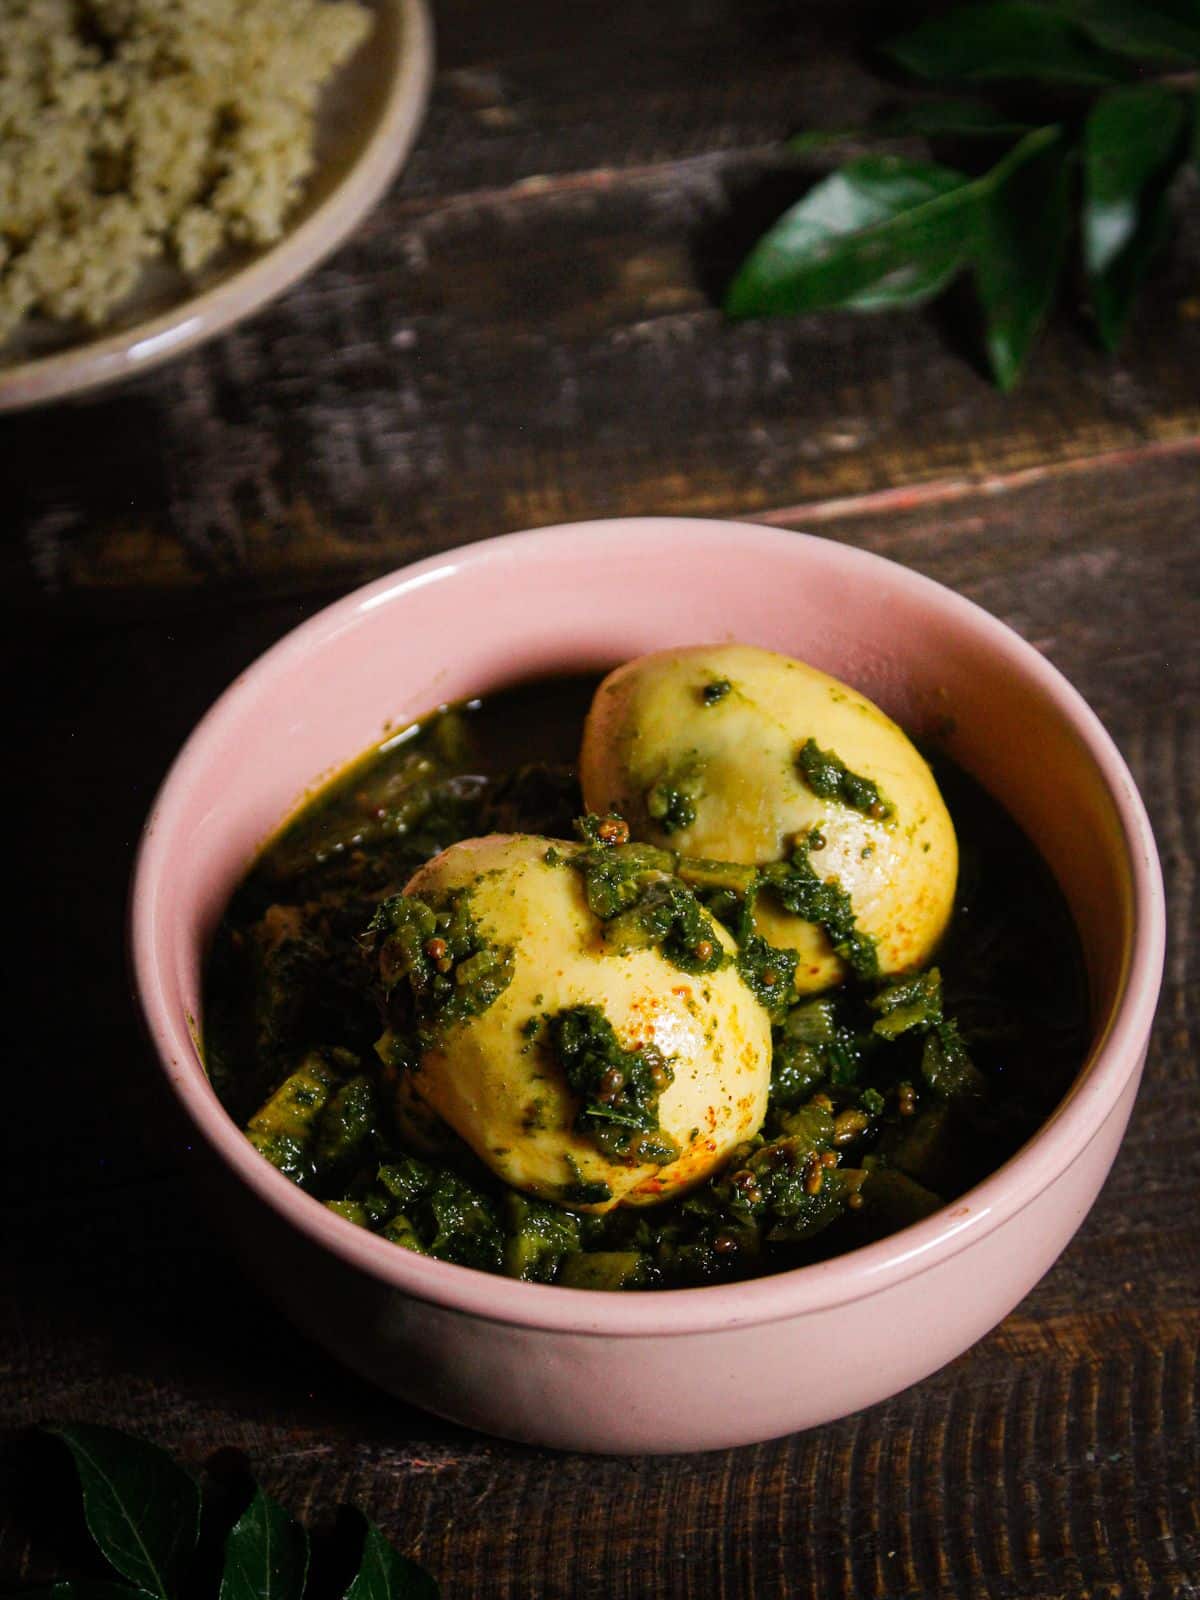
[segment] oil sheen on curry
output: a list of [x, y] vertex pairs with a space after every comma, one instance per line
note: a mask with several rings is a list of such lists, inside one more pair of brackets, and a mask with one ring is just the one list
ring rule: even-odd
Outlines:
[[944, 763], [935, 770], [898, 727], [858, 692], [798, 661], [744, 645], [665, 650], [625, 664], [600, 682], [556, 678], [436, 712], [363, 757], [293, 818], [260, 857], [233, 897], [212, 950], [206, 984], [206, 1058], [216, 1090], [262, 1156], [342, 1217], [402, 1247], [461, 1265], [543, 1283], [613, 1290], [698, 1286], [778, 1272], [849, 1250], [933, 1213], [1006, 1161], [1046, 1119], [1079, 1068], [1086, 1045], [1086, 1002], [1077, 939], [1061, 896], [1030, 842], [976, 785]]

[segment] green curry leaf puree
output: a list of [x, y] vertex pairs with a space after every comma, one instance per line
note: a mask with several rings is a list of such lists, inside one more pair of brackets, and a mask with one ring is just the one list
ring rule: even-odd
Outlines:
[[760, 870], [751, 895], [765, 893], [776, 900], [782, 909], [824, 929], [833, 948], [857, 978], [868, 981], [878, 977], [878, 957], [874, 938], [858, 929], [850, 896], [835, 879], [822, 879], [812, 865], [809, 852], [824, 845], [819, 833], [811, 832], [797, 844], [789, 861], [770, 864]]
[[647, 814], [667, 835], [690, 828], [696, 821], [696, 810], [693, 797], [687, 790], [665, 779], [658, 781], [648, 789], [645, 799]]
[[[420, 1085], [422, 1053], [502, 998], [512, 980], [514, 952], [488, 936], [463, 889], [433, 899], [400, 893], [416, 868], [457, 839], [506, 830], [566, 840], [582, 807], [571, 762], [593, 685], [558, 679], [431, 717], [414, 735], [364, 759], [301, 812], [268, 849], [234, 895], [209, 957], [205, 1001], [205, 1055], [216, 1090], [263, 1157], [341, 1215], [402, 1247], [478, 1269], [577, 1287], [636, 1289], [730, 1281], [804, 1264], [853, 1248], [929, 1214], [995, 1169], [1033, 1133], [1065, 1092], [1086, 1050], [1086, 1001], [1076, 938], [1060, 894], [1026, 838], [976, 786], [950, 766], [936, 772], [959, 833], [961, 865], [956, 915], [933, 968], [883, 982], [847, 895], [812, 867], [812, 833], [784, 860], [759, 870], [691, 860], [632, 841], [621, 819], [585, 819], [582, 847], [550, 847], [559, 870], [575, 870], [612, 959], [652, 946], [686, 973], [701, 974], [731, 961], [772, 1018], [772, 1084], [766, 1124], [703, 1186], [664, 1204], [581, 1215], [568, 1207], [606, 1203], [612, 1192], [568, 1159], [558, 1204], [508, 1189], [451, 1133], [412, 1119], [400, 1088]], [[569, 1088], [573, 1131], [615, 1162], [666, 1164], [679, 1152], [658, 1121], [673, 1066], [652, 1048], [625, 1047], [600, 1009], [584, 1004], [515, 1021], [540, 1070]], [[795, 1002], [792, 953], [774, 949], [753, 932], [752, 912], [760, 896], [823, 928], [851, 974], [842, 988]], [[815, 791], [868, 811], [886, 800], [816, 745], [800, 765]], [[532, 1130], [558, 1114], [550, 1095], [517, 1110]], [[728, 955], [716, 920], [732, 933], [737, 956]]]
[[596, 1006], [582, 1005], [560, 1011], [549, 1020], [550, 1045], [569, 1087], [581, 1102], [574, 1127], [589, 1137], [606, 1157], [623, 1163], [664, 1165], [676, 1159], [681, 1152], [675, 1140], [659, 1128], [658, 1105], [661, 1093], [674, 1079], [670, 1065], [652, 1044], [634, 1051], [623, 1049], [608, 1018]]
[[644, 798], [646, 814], [663, 834], [668, 835], [691, 828], [697, 820], [697, 803], [703, 788], [703, 765], [693, 752], [677, 770], [660, 775], [647, 789]]
[[452, 1027], [487, 1010], [512, 981], [513, 951], [486, 938], [472, 916], [470, 892], [462, 888], [440, 896], [433, 902], [412, 895], [396, 894], [383, 901], [368, 924], [364, 941], [377, 963], [379, 989], [397, 1026], [396, 1038], [406, 1028], [412, 1032], [420, 1049], [435, 1046]]
[[669, 961], [688, 974], [697, 976], [719, 970], [728, 959], [712, 918], [677, 873], [688, 869], [674, 853], [627, 841], [629, 829], [618, 819], [606, 819], [612, 843], [601, 841], [606, 822], [587, 815], [576, 822], [587, 847], [570, 857], [569, 864], [583, 875], [585, 899], [590, 911], [603, 923], [602, 938], [607, 949], [617, 955], [656, 946]]
[[840, 802], [864, 814], [880, 820], [890, 817], [894, 811], [873, 781], [852, 772], [835, 753], [821, 749], [813, 738], [808, 738], [800, 749], [797, 762], [803, 780], [819, 798]]

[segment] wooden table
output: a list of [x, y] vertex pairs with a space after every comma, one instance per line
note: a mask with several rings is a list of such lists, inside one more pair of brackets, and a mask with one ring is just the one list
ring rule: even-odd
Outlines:
[[[12, 1211], [0, 1289], [7, 1497], [0, 1579], [40, 1578], [58, 1549], [25, 1486], [30, 1422], [81, 1417], [148, 1433], [196, 1467], [225, 1446], [241, 1450], [270, 1492], [317, 1522], [356, 1500], [440, 1578], [448, 1596], [631, 1597], [670, 1596], [1023, 1597], [1200, 1595], [1196, 1396], [1200, 1279], [1195, 879], [1199, 839], [1200, 210], [1193, 182], [1179, 243], [1159, 271], [1120, 359], [1103, 359], [1068, 305], [1015, 398], [998, 395], [938, 314], [725, 325], [711, 296], [744, 241], [812, 175], [776, 143], [796, 125], [852, 123], [886, 93], [853, 55], [870, 7], [729, 0], [440, 2], [440, 71], [427, 126], [403, 180], [350, 244], [278, 305], [199, 353], [116, 392], [0, 422], [4, 634], [17, 744], [7, 767], [21, 813], [10, 826], [10, 868], [27, 887], [9, 946], [5, 1118]], [[299, 1339], [239, 1272], [179, 1173], [179, 1153], [142, 1137], [149, 1074], [123, 971], [122, 908], [132, 849], [156, 783], [198, 713], [254, 654], [337, 592], [414, 556], [515, 527], [626, 511], [751, 516], [883, 552], [976, 598], [1045, 652], [1091, 700], [1134, 768], [1158, 832], [1172, 909], [1166, 981], [1145, 1084], [1125, 1146], [1097, 1206], [1057, 1266], [1003, 1325], [943, 1372], [878, 1407], [815, 1432], [725, 1454], [661, 1460], [571, 1458], [479, 1437], [374, 1393]]]

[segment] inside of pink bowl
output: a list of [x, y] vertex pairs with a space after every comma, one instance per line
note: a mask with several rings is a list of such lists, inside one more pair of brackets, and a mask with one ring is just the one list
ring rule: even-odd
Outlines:
[[[538, 675], [600, 669], [664, 645], [737, 639], [794, 654], [860, 688], [916, 736], [934, 736], [1005, 805], [1038, 845], [1068, 898], [1083, 942], [1092, 998], [1096, 1054], [1118, 1011], [1133, 950], [1137, 908], [1140, 804], [1123, 764], [1090, 711], [1057, 673], [1010, 631], [965, 601], [900, 567], [826, 542], [749, 526], [645, 520], [511, 536], [425, 562], [350, 596], [287, 637], [235, 683], [193, 735], [164, 787], [148, 825], [134, 900], [134, 948], [144, 1002], [171, 1073], [199, 1085], [202, 955], [228, 897], [257, 850], [307, 793], [352, 758], [434, 707]], [[1148, 856], [1140, 865], [1149, 883], [1157, 866]]]

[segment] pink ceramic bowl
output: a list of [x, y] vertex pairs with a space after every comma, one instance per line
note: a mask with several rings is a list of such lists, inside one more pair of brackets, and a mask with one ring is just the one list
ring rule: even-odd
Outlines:
[[[615, 1452], [696, 1450], [751, 1442], [821, 1423], [884, 1398], [945, 1364], [1000, 1320], [1048, 1269], [1090, 1208], [1116, 1153], [1139, 1081], [1160, 982], [1164, 932], [1162, 883], [1150, 826], [1125, 765], [1095, 716], [1065, 680], [1017, 635], [969, 602], [896, 564], [819, 539], [747, 525], [676, 519], [635, 519], [535, 530], [440, 555], [359, 590], [294, 631], [237, 680], [196, 729], [169, 774], [146, 825], [134, 881], [131, 934], [137, 987], [161, 1065], [225, 1186], [220, 1204], [256, 1279], [310, 1335], [380, 1386], [442, 1415], [497, 1434], [558, 1447]], [[401, 724], [434, 707], [538, 673], [600, 669], [658, 646], [738, 638], [794, 654], [857, 685], [915, 734], [952, 720], [948, 752], [986, 784], [1039, 844], [1069, 900], [1083, 941], [1092, 994], [1093, 1048], [1071, 1092], [1041, 1132], [998, 1172], [942, 1212], [881, 1242], [830, 1261], [741, 1285], [620, 1295], [515, 1282], [411, 1254], [333, 1215], [261, 1159], [226, 1115], [206, 1079], [199, 1046], [202, 954], [228, 896], [260, 845], [312, 784]]]

